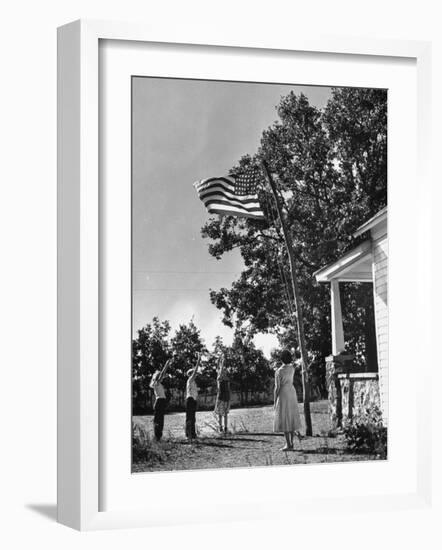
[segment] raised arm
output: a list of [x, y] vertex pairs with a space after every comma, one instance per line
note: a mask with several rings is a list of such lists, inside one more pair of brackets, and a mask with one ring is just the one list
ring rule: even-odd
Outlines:
[[199, 369], [201, 363], [202, 353], [200, 352], [199, 351], [198, 356], [197, 363], [193, 371], [192, 375], [190, 376], [190, 380], [193, 380], [196, 376]]
[[159, 381], [161, 381], [165, 375], [172, 362], [172, 358], [171, 358], [167, 360], [158, 378]]
[[218, 377], [224, 367], [225, 359], [225, 358], [224, 354], [221, 354], [218, 361], [217, 369], [217, 373]]

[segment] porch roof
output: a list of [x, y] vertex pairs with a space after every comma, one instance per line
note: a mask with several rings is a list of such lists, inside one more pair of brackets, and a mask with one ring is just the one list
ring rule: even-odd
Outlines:
[[366, 240], [345, 254], [336, 261], [320, 269], [313, 274], [318, 282], [329, 282], [333, 280], [352, 282], [372, 282], [373, 278], [372, 271], [372, 247], [371, 240]]

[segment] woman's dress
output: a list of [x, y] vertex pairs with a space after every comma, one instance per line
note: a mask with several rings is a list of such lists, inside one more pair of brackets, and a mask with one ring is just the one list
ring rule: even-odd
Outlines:
[[278, 393], [275, 405], [274, 427], [273, 425], [274, 432], [292, 432], [299, 431], [302, 425], [298, 407], [298, 402], [296, 392], [293, 382], [295, 368], [291, 365], [284, 365], [277, 369], [275, 376], [275, 387]]
[[222, 374], [217, 381], [217, 394], [214, 412], [221, 417], [229, 413], [230, 407], [230, 385], [229, 380], [227, 376]]

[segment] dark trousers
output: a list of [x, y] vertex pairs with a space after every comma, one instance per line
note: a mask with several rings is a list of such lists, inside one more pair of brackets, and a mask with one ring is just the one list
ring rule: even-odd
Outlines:
[[154, 430], [155, 438], [159, 441], [162, 437], [164, 425], [164, 419], [166, 404], [166, 398], [159, 398], [155, 400], [154, 411], [154, 420], [153, 418], [154, 426]]
[[196, 415], [197, 403], [195, 399], [189, 397], [186, 401], [186, 436], [192, 439], [196, 437], [195, 422], [196, 424]]

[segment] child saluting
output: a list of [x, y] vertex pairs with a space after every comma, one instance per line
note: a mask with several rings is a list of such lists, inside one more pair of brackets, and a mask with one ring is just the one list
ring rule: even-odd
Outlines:
[[185, 423], [186, 437], [190, 440], [196, 439], [196, 431], [195, 427], [196, 421], [196, 414], [198, 394], [198, 387], [196, 383], [196, 378], [201, 361], [202, 354], [198, 353], [197, 363], [195, 367], [188, 370], [187, 373], [188, 378], [186, 385], [186, 425]]
[[154, 412], [154, 417], [153, 421], [154, 425], [154, 432], [156, 440], [160, 441], [162, 437], [164, 425], [164, 418], [166, 406], [166, 396], [164, 387], [162, 382], [173, 359], [169, 358], [166, 362], [162, 370], [157, 370], [153, 376], [150, 384], [150, 388], [153, 389], [155, 397]]

